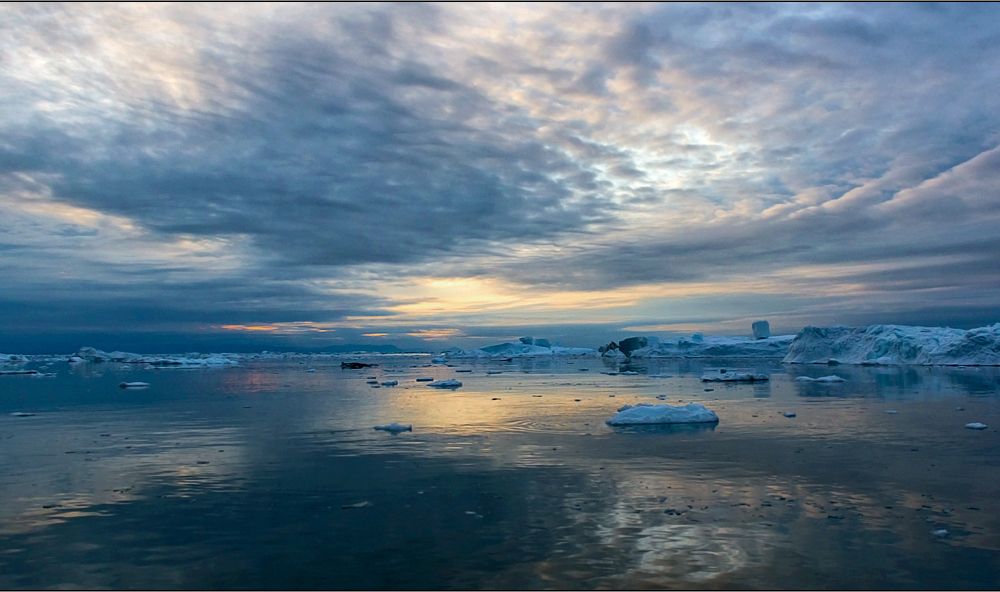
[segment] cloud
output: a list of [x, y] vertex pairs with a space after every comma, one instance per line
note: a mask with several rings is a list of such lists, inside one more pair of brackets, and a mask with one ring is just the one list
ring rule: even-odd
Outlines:
[[[514, 326], [516, 314], [585, 318], [580, 302], [619, 302], [615, 317], [634, 326], [669, 324], [671, 311], [694, 318], [740, 318], [762, 309], [799, 320], [818, 314], [806, 301], [850, 313], [856, 296], [822, 299], [821, 294], [867, 294], [877, 311], [924, 310], [928, 296], [952, 310], [977, 310], [990, 298], [974, 286], [999, 287], [986, 253], [998, 243], [996, 196], [1000, 128], [999, 21], [996, 6], [725, 5], [623, 6], [258, 6], [234, 9], [222, 6], [5, 7], [0, 36], [0, 268], [7, 278], [0, 308], [27, 312], [3, 327], [108, 327], [189, 330], [199, 327], [335, 327], [369, 322], [369, 336], [408, 324], [414, 333], [488, 324], [471, 319], [477, 306], [497, 325]], [[701, 313], [678, 300], [710, 289], [746, 299], [745, 310], [701, 297]], [[428, 281], [450, 278], [484, 289], [478, 300], [464, 291], [427, 291]]]

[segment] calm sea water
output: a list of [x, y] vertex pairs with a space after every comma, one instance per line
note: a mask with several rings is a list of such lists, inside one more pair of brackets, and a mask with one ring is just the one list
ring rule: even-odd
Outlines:
[[[1000, 375], [995, 368], [888, 368], [759, 366], [773, 373], [770, 383], [714, 385], [699, 381], [703, 369], [747, 367], [738, 361], [650, 362], [635, 368], [638, 376], [602, 375], [617, 364], [591, 359], [429, 365], [430, 356], [378, 358], [376, 369], [341, 370], [338, 362], [258, 362], [216, 370], [142, 370], [116, 364], [53, 367], [56, 378], [0, 377], [0, 588], [933, 588], [1000, 588]], [[621, 404], [702, 402], [721, 416], [717, 427], [613, 429], [603, 423]], [[431, 389], [413, 379], [424, 376], [463, 380], [456, 391]], [[795, 375], [821, 376], [833, 373], [848, 379], [839, 385], [795, 382]], [[390, 422], [413, 424], [413, 432], [395, 435], [371, 429]], [[120, 381], [149, 381], [147, 390], [120, 390]], [[400, 381], [397, 387], [371, 388], [369, 378]], [[963, 428], [973, 420], [991, 426], [983, 432]]]

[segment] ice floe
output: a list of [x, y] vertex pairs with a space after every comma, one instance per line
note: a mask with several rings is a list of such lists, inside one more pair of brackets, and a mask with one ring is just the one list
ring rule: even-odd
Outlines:
[[447, 379], [428, 383], [427, 386], [435, 388], [456, 388], [461, 387], [463, 383], [457, 380], [453, 379]]
[[121, 382], [118, 386], [123, 389], [141, 389], [150, 387], [150, 383], [142, 382], [134, 381], [136, 382]]
[[702, 382], [742, 382], [765, 381], [769, 380], [769, 375], [764, 373], [727, 371], [722, 369], [717, 372], [705, 372], [701, 377]]
[[964, 426], [965, 428], [979, 430], [984, 430], [989, 427], [985, 424], [977, 422], [969, 423]]
[[967, 330], [947, 328], [892, 325], [876, 325], [865, 327], [836, 326], [832, 327], [805, 327], [794, 339], [783, 362], [788, 363], [889, 365], [1000, 365], [1000, 322], [996, 325]]
[[380, 383], [383, 386], [389, 387], [390, 386], [396, 386], [398, 385], [398, 381], [394, 380], [390, 381], [384, 381]]
[[35, 375], [40, 374], [35, 370], [0, 370], [0, 375]]
[[834, 383], [845, 382], [844, 378], [834, 375], [830, 375], [821, 377], [817, 378], [813, 378], [805, 376], [798, 376], [795, 380], [799, 382], [811, 382], [830, 383]]
[[395, 422], [387, 425], [377, 426], [373, 427], [376, 430], [391, 432], [395, 433], [407, 431], [412, 431], [412, 425], [404, 425]]
[[665, 404], [647, 404], [641, 403], [636, 405], [626, 405], [619, 408], [616, 415], [606, 420], [607, 424], [611, 426], [692, 423], [717, 423], [719, 419], [715, 412], [699, 404], [689, 404], [682, 406], [673, 406]]

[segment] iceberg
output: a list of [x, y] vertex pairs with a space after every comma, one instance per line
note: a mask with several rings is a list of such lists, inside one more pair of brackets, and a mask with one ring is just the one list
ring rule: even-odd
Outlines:
[[121, 382], [118, 386], [123, 389], [142, 389], [150, 387], [150, 384], [145, 382]]
[[147, 364], [156, 368], [195, 368], [237, 365], [236, 355], [230, 354], [199, 354], [159, 355], [153, 356], [120, 351], [106, 352], [90, 347], [83, 347], [68, 359], [72, 363], [88, 362], [92, 363], [115, 362], [133, 364]]
[[893, 325], [876, 325], [865, 327], [834, 326], [830, 327], [805, 327], [794, 339], [783, 362], [797, 364], [915, 365], [962, 365], [967, 366], [1000, 365], [1000, 322], [992, 326], [966, 330], [948, 328]]
[[773, 336], [757, 339], [751, 337], [729, 336], [706, 336], [696, 334], [689, 338], [685, 337], [668, 340], [663, 340], [635, 350], [631, 352], [631, 358], [705, 358], [709, 357], [722, 358], [782, 358], [788, 353], [789, 347], [797, 336], [791, 335]]
[[463, 383], [457, 380], [453, 379], [447, 379], [438, 381], [427, 383], [427, 386], [435, 388], [456, 388], [461, 387]]
[[613, 426], [660, 424], [696, 423], [717, 423], [719, 419], [715, 412], [699, 404], [689, 404], [682, 406], [672, 406], [665, 404], [649, 404], [642, 403], [635, 405], [626, 405], [618, 409], [618, 414], [606, 420], [606, 424]]
[[565, 347], [558, 344], [550, 344], [546, 339], [534, 339], [526, 337], [516, 342], [508, 342], [476, 349], [469, 349], [465, 350], [454, 348], [441, 353], [442, 358], [478, 358], [483, 359], [544, 356], [597, 356], [599, 351], [589, 348], [583, 348]]
[[717, 372], [705, 372], [700, 379], [704, 382], [742, 382], [765, 381], [769, 380], [770, 376], [764, 373], [738, 372], [720, 370]]
[[983, 430], [987, 429], [988, 425], [977, 422], [972, 423], [967, 423], [964, 427], [968, 429]]

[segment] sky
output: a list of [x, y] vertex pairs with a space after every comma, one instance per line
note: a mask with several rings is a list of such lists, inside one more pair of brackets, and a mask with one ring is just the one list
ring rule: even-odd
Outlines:
[[294, 5], [4, 5], [0, 17], [0, 352], [71, 352], [83, 345], [145, 352], [245, 350], [391, 343], [406, 349], [477, 347], [529, 334], [588, 348], [631, 335], [748, 334], [753, 319], [769, 319], [773, 333], [794, 333], [806, 325], [893, 323], [971, 328], [1000, 322], [1000, 4]]

